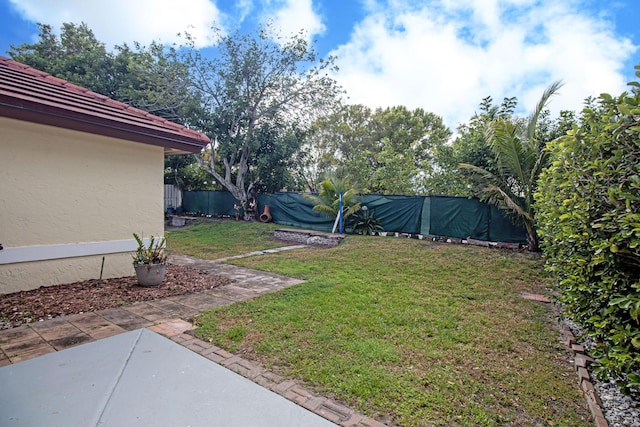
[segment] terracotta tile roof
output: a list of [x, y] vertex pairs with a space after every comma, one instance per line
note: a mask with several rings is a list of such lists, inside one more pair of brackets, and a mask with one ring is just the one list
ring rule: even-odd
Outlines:
[[0, 56], [0, 116], [7, 117], [61, 127], [128, 140], [165, 147], [165, 154], [177, 154], [191, 152], [198, 152], [211, 141], [203, 134], [89, 90], [7, 58]]

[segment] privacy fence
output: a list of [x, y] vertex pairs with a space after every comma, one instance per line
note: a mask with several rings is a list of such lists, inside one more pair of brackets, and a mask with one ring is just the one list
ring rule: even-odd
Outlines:
[[164, 186], [164, 210], [172, 209], [177, 208], [182, 206], [182, 192], [179, 187], [174, 185], [166, 184]]
[[[526, 243], [526, 230], [522, 227], [517, 227], [498, 209], [494, 206], [483, 203], [478, 200], [461, 197], [420, 196], [364, 195], [362, 202], [380, 221], [385, 231], [465, 239], [470, 237], [477, 240], [514, 243]], [[304, 198], [301, 193], [282, 192], [271, 194], [262, 194], [258, 196], [258, 214], [263, 213], [264, 207], [268, 204], [273, 221], [278, 224], [292, 226], [321, 231], [331, 231], [334, 221], [314, 211], [312, 203]], [[234, 216], [236, 212], [234, 208], [235, 199], [230, 193], [221, 191], [185, 191], [182, 199], [183, 207], [186, 212], [215, 216]]]

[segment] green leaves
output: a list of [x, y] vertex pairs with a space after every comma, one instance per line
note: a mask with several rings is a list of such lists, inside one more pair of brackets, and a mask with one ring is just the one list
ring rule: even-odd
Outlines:
[[166, 241], [165, 237], [159, 238], [155, 238], [152, 234], [146, 247], [143, 240], [137, 233], [132, 233], [138, 245], [136, 252], [133, 256], [133, 261], [134, 265], [158, 264], [166, 261], [167, 257], [164, 251]]
[[626, 392], [640, 392], [640, 384], [635, 374], [640, 368], [640, 189], [638, 184], [640, 173], [640, 140], [638, 106], [640, 102], [640, 84], [631, 84], [631, 93], [623, 93], [619, 98], [603, 93], [597, 103], [590, 102], [583, 111], [580, 126], [566, 136], [550, 142], [547, 147], [551, 157], [550, 165], [540, 174], [539, 189], [535, 196], [543, 251], [547, 262], [547, 269], [556, 275], [565, 313], [579, 323], [598, 344], [592, 353], [597, 360], [596, 371], [600, 377], [616, 377]]
[[429, 177], [433, 175], [436, 154], [445, 144], [451, 133], [439, 116], [420, 109], [410, 110], [403, 106], [372, 110], [362, 105], [347, 105], [337, 112], [314, 123], [313, 130], [308, 142], [319, 157], [316, 166], [320, 172], [315, 176], [323, 176], [327, 173], [334, 172], [340, 176], [348, 177], [351, 182], [362, 191], [385, 194], [423, 194], [427, 189]]
[[249, 198], [258, 190], [269, 191], [281, 190], [293, 181], [288, 170], [304, 137], [304, 133], [315, 118], [332, 111], [338, 102], [343, 90], [326, 74], [333, 67], [334, 57], [319, 61], [314, 48], [308, 44], [304, 36], [299, 34], [286, 38], [280, 37], [269, 24], [252, 33], [221, 34], [215, 58], [206, 59], [194, 48], [186, 51], [183, 60], [189, 67], [193, 83], [209, 113], [202, 120], [206, 132], [215, 143], [215, 154], [208, 163], [198, 160], [245, 207]]
[[97, 40], [92, 30], [85, 24], [64, 23], [58, 37], [54, 34], [51, 26], [38, 24], [40, 32], [38, 42], [31, 44], [25, 44], [10, 47], [9, 55], [15, 60], [21, 62], [109, 97], [137, 107], [156, 115], [184, 124], [191, 123], [198, 112], [200, 99], [191, 88], [187, 67], [177, 59], [171, 49], [166, 50], [162, 44], [153, 41], [147, 48], [135, 42], [133, 50], [126, 45], [117, 46], [114, 52], [108, 52], [104, 43]]
[[353, 216], [354, 220], [352, 224], [352, 228], [354, 233], [366, 235], [373, 235], [377, 232], [383, 231], [384, 229], [380, 222], [380, 219], [375, 216], [375, 212], [373, 210], [369, 210], [367, 206], [363, 206], [361, 210], [359, 211]]
[[510, 117], [497, 117], [487, 123], [484, 135], [495, 157], [495, 167], [490, 169], [477, 165], [462, 163], [458, 168], [467, 173], [475, 188], [475, 194], [482, 200], [495, 205], [507, 212], [516, 222], [524, 224], [528, 233], [529, 251], [539, 251], [533, 201], [539, 175], [548, 155], [538, 137], [538, 129], [541, 125], [544, 109], [550, 97], [561, 87], [561, 83], [555, 81], [543, 94], [534, 113], [526, 122]]
[[342, 193], [343, 215], [344, 219], [348, 218], [361, 209], [360, 196], [354, 188], [348, 188], [348, 185], [345, 181], [333, 176], [322, 182], [320, 191], [318, 195], [304, 194], [304, 198], [314, 203], [313, 210], [319, 212], [332, 219], [335, 219], [340, 211], [340, 193]]

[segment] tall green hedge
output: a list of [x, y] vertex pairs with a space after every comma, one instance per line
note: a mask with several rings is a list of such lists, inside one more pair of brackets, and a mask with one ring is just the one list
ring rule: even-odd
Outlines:
[[[596, 372], [599, 376], [616, 378], [626, 392], [640, 392], [640, 232], [640, 82], [631, 82], [629, 91], [616, 98], [606, 94], [600, 96], [596, 105], [584, 109], [582, 122], [566, 135], [548, 144], [552, 161], [550, 166], [541, 174], [536, 201], [542, 246], [548, 269], [558, 280], [559, 298], [568, 316], [581, 325], [597, 344], [591, 354], [597, 359]], [[636, 66], [636, 75], [640, 78], [640, 66]]]

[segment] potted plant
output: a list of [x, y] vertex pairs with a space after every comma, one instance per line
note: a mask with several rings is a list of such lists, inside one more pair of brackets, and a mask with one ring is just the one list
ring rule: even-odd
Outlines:
[[164, 247], [166, 239], [163, 237], [157, 239], [151, 236], [147, 247], [141, 238], [136, 233], [132, 233], [138, 245], [135, 255], [133, 257], [133, 263], [138, 282], [142, 286], [157, 286], [162, 283], [166, 269], [166, 256], [164, 252]]

